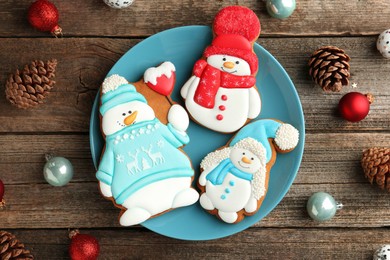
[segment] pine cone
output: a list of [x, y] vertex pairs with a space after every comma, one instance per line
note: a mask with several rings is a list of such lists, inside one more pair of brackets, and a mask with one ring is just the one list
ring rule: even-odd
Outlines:
[[318, 85], [322, 87], [324, 91], [328, 91], [339, 92], [344, 84], [346, 87], [349, 83], [350, 71], [349, 73], [350, 66], [348, 62], [350, 61], [350, 58], [343, 50], [333, 46], [326, 46], [320, 48], [312, 54], [308, 63], [310, 68], [309, 73], [312, 78]]
[[55, 76], [54, 72], [58, 61], [54, 59], [46, 62], [39, 60], [32, 61], [31, 64], [25, 66], [21, 72], [17, 69], [14, 74], [10, 75], [6, 83], [6, 90], [5, 88], [6, 97], [11, 103], [19, 108], [24, 108], [22, 109], [30, 108], [42, 103], [53, 87], [55, 83], [53, 79]]
[[386, 189], [390, 193], [390, 148], [371, 148], [363, 151], [363, 156], [361, 162], [366, 178], [370, 181], [371, 185], [374, 181], [381, 189]]
[[25, 249], [24, 244], [19, 241], [14, 235], [8, 232], [4, 231], [0, 231], [0, 259], [3, 260], [20, 259], [34, 259], [33, 255], [31, 254], [29, 250]]

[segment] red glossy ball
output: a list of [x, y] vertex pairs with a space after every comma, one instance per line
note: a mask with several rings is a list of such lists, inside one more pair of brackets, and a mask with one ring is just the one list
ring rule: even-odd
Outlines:
[[4, 185], [4, 184], [0, 179], [0, 204], [2, 200], [4, 195], [5, 190]]
[[55, 5], [49, 1], [45, 0], [38, 0], [32, 3], [28, 11], [28, 19], [31, 25], [35, 28], [41, 31], [45, 31], [54, 32], [59, 29], [58, 22], [59, 18], [59, 14], [57, 9]]
[[100, 247], [98, 242], [96, 238], [90, 235], [86, 234], [77, 234], [72, 237], [71, 242], [69, 248], [69, 254], [72, 260], [95, 260], [97, 259], [99, 255]]
[[370, 103], [366, 95], [362, 94], [358, 92], [350, 92], [342, 97], [339, 102], [338, 109], [339, 107], [339, 111], [343, 118], [349, 121], [353, 122], [357, 122], [362, 120], [366, 117], [369, 112], [370, 108]]

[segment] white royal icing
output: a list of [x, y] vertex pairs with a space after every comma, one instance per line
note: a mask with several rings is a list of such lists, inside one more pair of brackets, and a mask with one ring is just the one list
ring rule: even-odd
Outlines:
[[210, 153], [201, 161], [200, 166], [203, 170], [208, 170], [223, 160], [229, 157], [230, 151], [231, 150], [230, 147], [226, 147], [224, 148]]
[[263, 145], [252, 138], [245, 138], [232, 147], [237, 148], [245, 149], [254, 154], [258, 159], [258, 171], [255, 172], [252, 182], [252, 194], [258, 201], [266, 192], [265, 182], [266, 172], [266, 151]]
[[[201, 168], [204, 170], [199, 178], [199, 184], [205, 187], [205, 191], [200, 201], [202, 207], [208, 210], [216, 208], [222, 220], [228, 223], [233, 223], [237, 218], [237, 212], [243, 209], [249, 209], [248, 213], [255, 211], [258, 205], [252, 202], [262, 199], [266, 192], [266, 180], [267, 176], [266, 169], [266, 160], [265, 149], [262, 144], [251, 138], [245, 138], [232, 147], [227, 147], [208, 154], [201, 162]], [[208, 180], [206, 182], [207, 175], [211, 173], [219, 164], [227, 158], [229, 158], [233, 165], [239, 170], [253, 175], [252, 181], [241, 178], [229, 172], [225, 177], [222, 183], [216, 185]]]
[[187, 113], [183, 107], [177, 104], [173, 104], [169, 110], [168, 115], [168, 122], [171, 123], [172, 126], [179, 131], [184, 132], [186, 131], [189, 125], [189, 118]]
[[157, 83], [157, 78], [162, 77], [160, 76], [164, 75], [168, 78], [170, 78], [172, 76], [172, 72], [175, 72], [175, 66], [170, 62], [169, 61], [162, 63], [160, 66], [156, 67], [152, 67], [146, 70], [144, 74], [144, 79], [145, 83], [146, 83], [150, 82], [151, 84], [156, 85]]
[[[177, 178], [171, 178], [152, 183], [137, 191], [132, 196], [125, 200], [122, 206], [127, 209], [120, 219], [120, 225], [126, 226], [135, 225], [141, 223], [152, 216], [160, 213], [172, 208], [182, 207], [194, 204], [199, 199], [199, 194], [194, 189], [190, 188], [192, 180], [191, 177], [181, 177]], [[134, 214], [134, 211], [143, 212], [143, 217], [139, 217], [138, 214]]]
[[[129, 112], [137, 111], [137, 115], [134, 122], [140, 123], [139, 122], [151, 120], [155, 118], [155, 115], [153, 109], [145, 103], [140, 101], [133, 101], [121, 104], [120, 104], [108, 110], [104, 115], [102, 119], [102, 130], [105, 135], [110, 135], [121, 130], [127, 126], [124, 121], [126, 117], [130, 115]], [[128, 136], [123, 138], [126, 139], [130, 137]]]
[[299, 139], [299, 134], [298, 130], [291, 125], [289, 124], [282, 124], [278, 129], [276, 133], [276, 136], [274, 140], [277, 146], [282, 150], [289, 150], [294, 148], [297, 146]]
[[[186, 107], [190, 115], [200, 124], [208, 128], [218, 132], [225, 133], [235, 132], [239, 129], [246, 123], [248, 118], [253, 119], [259, 115], [261, 108], [261, 102], [259, 92], [253, 87], [248, 89], [224, 88], [219, 88], [215, 99], [215, 106], [210, 109], [202, 106], [195, 102], [194, 99], [195, 93], [199, 84], [200, 79], [197, 77], [191, 77], [188, 83], [186, 83], [181, 91], [182, 96], [185, 100]], [[218, 121], [217, 117], [218, 115], [222, 115], [223, 119]], [[219, 109], [223, 106], [224, 110]]]
[[[224, 55], [216, 54], [217, 55], [212, 55], [207, 58], [207, 63], [212, 66], [216, 68], [225, 72], [232, 73], [230, 74], [241, 76], [247, 76], [251, 74], [249, 63], [244, 60], [240, 58], [228, 55]], [[226, 63], [230, 63], [234, 66], [231, 68], [225, 66]]]
[[128, 84], [128, 82], [124, 77], [120, 76], [117, 74], [113, 74], [105, 79], [102, 84], [102, 93], [104, 94], [110, 91], [112, 91], [116, 89], [118, 87], [125, 84]]

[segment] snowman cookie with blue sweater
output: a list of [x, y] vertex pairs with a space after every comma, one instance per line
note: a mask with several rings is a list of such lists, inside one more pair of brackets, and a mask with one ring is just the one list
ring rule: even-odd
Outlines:
[[202, 192], [200, 199], [200, 203], [203, 208], [223, 221], [227, 223], [237, 223], [243, 220], [245, 216], [249, 216], [255, 214], [259, 209], [266, 194], [268, 187], [268, 182], [271, 168], [275, 162], [277, 152], [284, 153], [291, 151], [297, 146], [299, 137], [298, 130], [291, 125], [270, 119], [264, 119], [252, 122], [241, 129], [230, 141], [227, 145], [215, 151], [208, 154], [202, 161], [200, 166], [201, 170], [201, 174], [198, 180], [198, 186]]
[[105, 79], [102, 85], [101, 106], [100, 104], [101, 128], [106, 142], [96, 175], [99, 182], [101, 193], [106, 197], [113, 200], [116, 206], [122, 209], [120, 217], [120, 224], [124, 226], [136, 225], [175, 208], [191, 205], [198, 201], [199, 195], [191, 186], [194, 174], [190, 159], [180, 148], [189, 142], [189, 138], [186, 133], [189, 123], [188, 115], [182, 107], [169, 101], [168, 95], [173, 88], [175, 73], [175, 69], [172, 63], [166, 62], [155, 68], [151, 68], [146, 71], [143, 79], [138, 82], [131, 84], [124, 78], [118, 75], [113, 75]]

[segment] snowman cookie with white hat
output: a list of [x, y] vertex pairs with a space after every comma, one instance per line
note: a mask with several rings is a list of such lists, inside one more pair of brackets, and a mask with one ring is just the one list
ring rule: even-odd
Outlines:
[[277, 152], [284, 153], [291, 151], [297, 146], [299, 139], [299, 131], [291, 125], [270, 119], [264, 119], [252, 122], [243, 127], [230, 141], [227, 145], [222, 147], [215, 151], [208, 154], [202, 161], [200, 165], [201, 170], [201, 174], [198, 180], [198, 186], [201, 191], [200, 203], [203, 208], [223, 221], [230, 224], [242, 221], [244, 217], [254, 215], [259, 209], [266, 195], [271, 168], [275, 162]]
[[175, 68], [171, 62], [164, 62], [160, 66], [147, 69], [142, 80], [130, 84], [125, 78], [118, 75], [112, 75], [105, 79], [102, 85], [100, 111], [101, 129], [105, 139], [105, 145], [96, 176], [99, 181], [101, 193], [107, 198], [113, 200], [116, 206], [122, 209], [120, 217], [120, 224], [124, 226], [136, 225], [175, 208], [191, 205], [198, 201], [199, 195], [196, 190], [191, 187], [194, 173], [190, 159], [180, 148], [189, 142], [189, 137], [186, 133], [189, 123], [189, 118], [184, 108], [171, 102], [168, 96], [174, 87], [175, 75]]
[[206, 48], [201, 59], [196, 62], [193, 69], [193, 74], [181, 89], [181, 95], [185, 100], [185, 107], [194, 121], [212, 130], [223, 133], [231, 133], [237, 131], [250, 120], [255, 118], [259, 115], [261, 106], [261, 99], [256, 87], [256, 75], [258, 68], [258, 59], [253, 50], [253, 45], [261, 31], [260, 21], [253, 11], [243, 6], [228, 6], [219, 11], [214, 20], [213, 26], [214, 38], [210, 46]]

